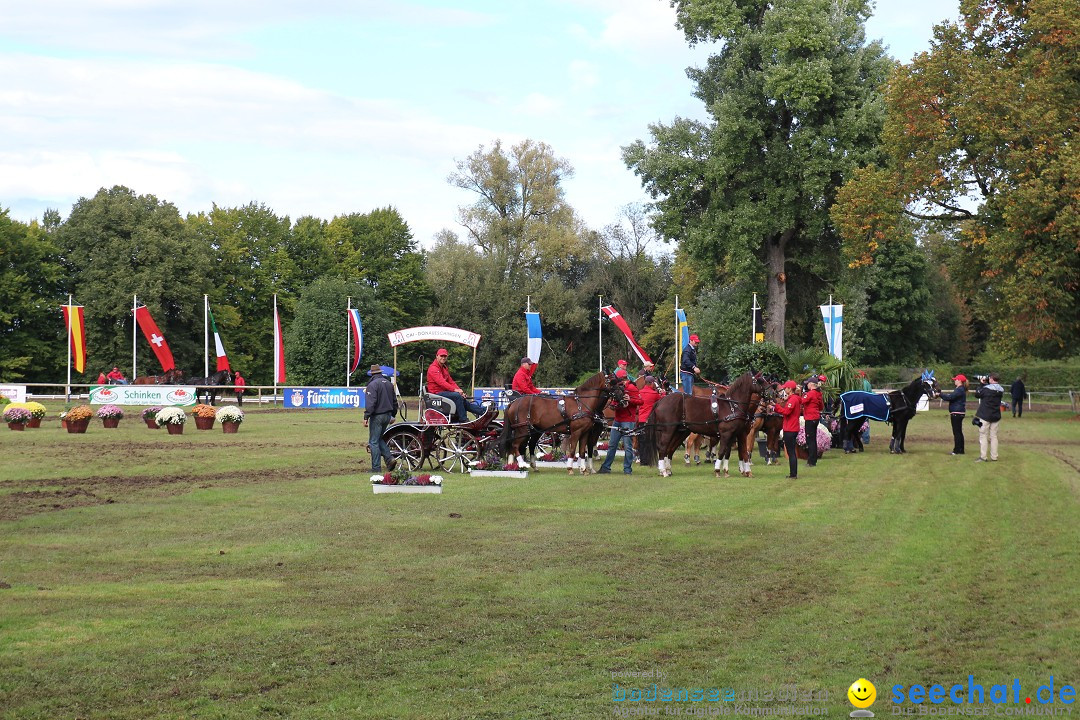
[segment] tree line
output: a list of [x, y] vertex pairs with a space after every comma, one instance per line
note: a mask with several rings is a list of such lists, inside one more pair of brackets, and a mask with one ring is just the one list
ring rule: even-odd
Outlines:
[[[598, 295], [622, 311], [644, 347], [672, 372], [676, 296], [702, 340], [702, 368], [722, 378], [730, 350], [749, 340], [752, 294], [764, 300], [767, 339], [790, 349], [824, 345], [819, 306], [831, 296], [845, 305], [844, 356], [866, 365], [968, 361], [984, 352], [1053, 359], [1073, 352], [1080, 337], [1080, 220], [1076, 142], [1078, 96], [1078, 2], [992, 0], [963, 8], [959, 21], [938, 24], [932, 48], [905, 65], [894, 62], [863, 34], [869, 3], [805, 0], [720, 6], [707, 0], [678, 0], [677, 20], [689, 43], [716, 43], [718, 50], [704, 67], [689, 70], [711, 119], [652, 125], [649, 139], [628, 143], [623, 158], [653, 199], [647, 206], [627, 206], [615, 223], [599, 230], [586, 226], [566, 198], [565, 185], [574, 168], [545, 143], [527, 139], [510, 147], [497, 140], [457, 162], [446, 180], [464, 193], [455, 231], [443, 230], [423, 248], [392, 206], [334, 217], [289, 219], [260, 203], [183, 215], [168, 201], [116, 186], [77, 201], [66, 218], [50, 209], [39, 222], [21, 223], [0, 209], [0, 379], [54, 382], [64, 375], [66, 347], [59, 308], [70, 292], [86, 309], [90, 378], [111, 365], [130, 366], [133, 293], [148, 305], [183, 368], [202, 369], [202, 294], [208, 295], [231, 361], [256, 384], [271, 381], [271, 297], [276, 294], [283, 320], [290, 384], [344, 383], [345, 297], [362, 310], [365, 365], [391, 359], [386, 332], [411, 325], [444, 323], [479, 332], [477, 383], [506, 382], [524, 351], [526, 302], [542, 314], [545, 341], [537, 382], [565, 386], [598, 369]], [[436, 346], [407, 346], [398, 357], [409, 390]], [[472, 351], [450, 347], [456, 376], [464, 383]], [[608, 331], [605, 360], [628, 350]], [[140, 357], [152, 364], [150, 348], [139, 336]]]

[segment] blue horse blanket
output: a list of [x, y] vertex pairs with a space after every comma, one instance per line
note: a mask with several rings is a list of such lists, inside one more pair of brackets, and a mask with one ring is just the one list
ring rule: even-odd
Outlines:
[[841, 395], [845, 418], [851, 420], [866, 417], [881, 421], [888, 421], [891, 407], [887, 395], [863, 391], [848, 391]]

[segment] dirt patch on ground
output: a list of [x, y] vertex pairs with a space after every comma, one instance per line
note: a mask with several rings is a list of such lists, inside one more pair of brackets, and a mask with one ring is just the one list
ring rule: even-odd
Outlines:
[[28, 489], [0, 495], [0, 521], [12, 520], [38, 513], [87, 506], [132, 501], [148, 496], [169, 496], [200, 489], [268, 482], [288, 482], [320, 477], [334, 477], [361, 473], [367, 466], [366, 460], [356, 459], [332, 466], [320, 466], [300, 468], [264, 469], [215, 473], [82, 477], [64, 477], [39, 481], [33, 484], [50, 489]]

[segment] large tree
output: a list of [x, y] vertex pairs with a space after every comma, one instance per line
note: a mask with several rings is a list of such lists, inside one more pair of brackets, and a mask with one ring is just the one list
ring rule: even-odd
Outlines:
[[[188, 232], [175, 206], [150, 195], [138, 195], [124, 186], [102, 189], [92, 198], [80, 198], [57, 233], [65, 275], [63, 292], [72, 294], [85, 307], [88, 350], [88, 374], [117, 365], [130, 369], [134, 323], [131, 300], [136, 293], [141, 303], [145, 303], [171, 346], [178, 368], [194, 369], [202, 355], [201, 312], [203, 292], [209, 287], [210, 255], [207, 245]], [[137, 338], [140, 374], [154, 374], [160, 371], [149, 345], [141, 335]]]
[[864, 24], [871, 4], [862, 0], [838, 3], [833, 0], [743, 0], [721, 3], [710, 0], [674, 0], [679, 25], [690, 43], [717, 42], [720, 48], [704, 68], [688, 70], [711, 117], [710, 123], [677, 118], [671, 125], [650, 125], [651, 143], [637, 141], [624, 149], [624, 160], [641, 178], [660, 212], [656, 226], [665, 237], [678, 241], [697, 264], [705, 283], [721, 278], [723, 266], [766, 280], [766, 338], [784, 344], [789, 274], [802, 272], [802, 263], [829, 263], [839, 246], [827, 215], [836, 190], [850, 171], [875, 157], [883, 109], [878, 90], [891, 64], [878, 43], [865, 43]]
[[59, 307], [67, 301], [61, 294], [61, 269], [53, 237], [38, 223], [24, 224], [10, 219], [6, 209], [0, 209], [0, 376], [7, 380], [52, 381], [65, 363], [65, 342]]
[[885, 134], [886, 161], [862, 169], [843, 190], [833, 214], [847, 241], [846, 248], [853, 264], [873, 263], [884, 244], [904, 238], [902, 215], [951, 224], [962, 248], [957, 252], [975, 271], [952, 275], [975, 304], [975, 311], [989, 320], [996, 349], [1053, 356], [1074, 350], [1080, 339], [1080, 157], [1076, 142], [1080, 119], [1080, 4], [1075, 0], [963, 0], [960, 22], [937, 25], [931, 49], [896, 71], [889, 82]]

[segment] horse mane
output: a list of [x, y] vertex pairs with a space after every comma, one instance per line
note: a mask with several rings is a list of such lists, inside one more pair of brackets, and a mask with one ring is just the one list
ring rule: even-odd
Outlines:
[[923, 380], [920, 376], [912, 380], [908, 385], [899, 391], [914, 405], [918, 398], [923, 392]]
[[603, 386], [606, 382], [606, 374], [602, 372], [598, 372], [585, 381], [584, 383], [575, 389], [575, 392], [580, 393], [583, 391], [595, 389]]
[[748, 399], [752, 391], [753, 377], [750, 372], [745, 372], [735, 379], [728, 388], [726, 395], [734, 400], [738, 394], [741, 397], [744, 393]]

